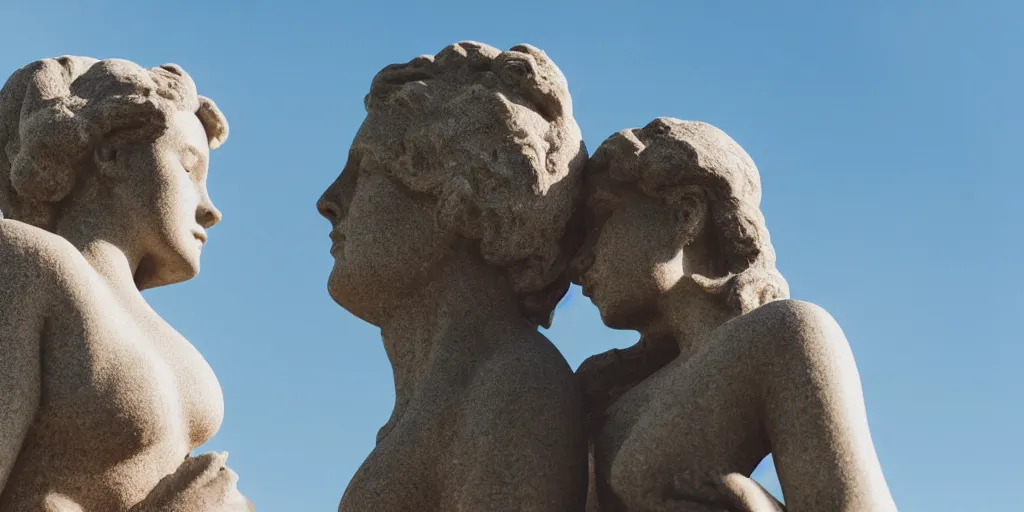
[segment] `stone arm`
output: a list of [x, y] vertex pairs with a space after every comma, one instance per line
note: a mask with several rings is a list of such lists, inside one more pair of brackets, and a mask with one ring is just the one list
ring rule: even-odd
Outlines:
[[771, 303], [726, 326], [726, 338], [735, 340], [732, 357], [747, 376], [752, 395], [758, 397], [763, 416], [763, 429], [769, 441], [789, 510], [796, 511], [830, 510], [848, 512], [867, 510], [885, 512], [897, 510], [888, 488], [871, 438], [861, 384], [851, 348], [839, 325], [826, 311], [812, 304], [788, 300]]
[[625, 349], [615, 349], [592, 356], [585, 360], [575, 372], [584, 394], [585, 410], [588, 428], [592, 428], [599, 423], [606, 409], [621, 395], [669, 363], [679, 355], [678, 345], [670, 338], [654, 338], [646, 337], [641, 339], [634, 345]]
[[0, 420], [0, 495], [4, 492], [25, 438], [39, 407], [41, 391], [40, 339], [44, 329], [47, 287], [42, 283], [40, 253], [15, 244], [3, 224], [10, 221], [0, 221]]
[[131, 508], [128, 512], [205, 512], [213, 510], [220, 512], [255, 512], [255, 506], [237, 490], [238, 475], [226, 466], [227, 453], [208, 452], [194, 457], [187, 457], [175, 472], [163, 478], [143, 501]]

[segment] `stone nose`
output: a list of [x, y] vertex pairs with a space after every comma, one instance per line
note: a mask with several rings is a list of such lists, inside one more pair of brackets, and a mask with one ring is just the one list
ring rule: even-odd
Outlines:
[[592, 266], [594, 262], [594, 258], [593, 251], [589, 250], [584, 250], [577, 254], [570, 262], [568, 269], [569, 278], [575, 283], [579, 285], [582, 278]]

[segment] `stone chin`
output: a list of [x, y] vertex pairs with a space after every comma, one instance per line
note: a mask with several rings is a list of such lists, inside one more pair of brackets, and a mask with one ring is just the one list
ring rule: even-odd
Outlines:
[[327, 290], [329, 295], [335, 303], [359, 319], [374, 325], [377, 325], [372, 315], [362, 309], [365, 309], [357, 305], [365, 303], [363, 298], [354, 295], [353, 291], [358, 291], [360, 287], [353, 285], [351, 277], [347, 273], [349, 272], [341, 261], [336, 259], [331, 270], [327, 280]]

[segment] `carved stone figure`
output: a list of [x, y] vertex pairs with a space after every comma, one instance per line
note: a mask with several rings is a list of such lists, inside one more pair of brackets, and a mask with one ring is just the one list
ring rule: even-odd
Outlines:
[[708, 124], [660, 118], [642, 128], [618, 132], [601, 145], [587, 165], [586, 213], [589, 227], [587, 240], [571, 266], [573, 278], [593, 301], [608, 327], [640, 331], [642, 341], [626, 351], [615, 350], [587, 359], [577, 372], [586, 389], [593, 447], [594, 485], [589, 510], [616, 511], [780, 510], [782, 506], [748, 477], [761, 460], [772, 452], [789, 511], [895, 511], [870, 435], [857, 368], [842, 330], [825, 310], [808, 303], [788, 299], [788, 286], [775, 267], [775, 255], [759, 208], [761, 192], [757, 168], [744, 150], [722, 131]]
[[0, 91], [0, 207], [6, 216], [0, 228], [0, 511], [209, 511], [250, 510], [236, 486], [237, 475], [225, 467], [226, 454], [188, 455], [217, 432], [223, 417], [222, 392], [214, 373], [197, 350], [149, 307], [140, 290], [186, 281], [196, 275], [208, 230], [222, 218], [206, 192], [209, 151], [225, 142], [229, 125], [211, 100], [198, 95], [192, 79], [175, 64], [146, 69], [128, 61], [62, 57], [37, 61], [15, 72]]
[[376, 446], [349, 484], [339, 507], [343, 511], [565, 511], [583, 508], [586, 490], [586, 442], [582, 422], [582, 398], [571, 369], [558, 351], [536, 328], [549, 323], [554, 307], [570, 285], [564, 270], [574, 250], [562, 243], [578, 197], [586, 154], [563, 74], [542, 51], [524, 44], [503, 52], [479, 43], [463, 42], [445, 48], [439, 54], [384, 68], [374, 79], [365, 102], [368, 114], [353, 141], [346, 166], [317, 204], [332, 226], [334, 266], [329, 279], [329, 293], [343, 308], [379, 328], [394, 372], [396, 403], [391, 417], [379, 433]]

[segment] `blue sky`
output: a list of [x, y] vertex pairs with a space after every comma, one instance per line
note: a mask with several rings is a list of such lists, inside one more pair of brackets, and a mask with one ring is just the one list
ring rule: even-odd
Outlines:
[[[227, 402], [224, 427], [204, 449], [229, 451], [243, 490], [263, 511], [334, 510], [349, 479], [370, 449], [393, 404], [391, 373], [376, 330], [354, 319], [331, 301], [324, 286], [330, 266], [328, 224], [317, 215], [314, 201], [342, 168], [349, 143], [364, 114], [362, 99], [376, 70], [467, 38], [504, 48], [524, 41], [545, 49], [567, 75], [579, 123], [591, 151], [610, 133], [664, 116], [706, 121], [721, 127], [747, 149], [762, 171], [765, 213], [780, 266], [796, 297], [829, 309], [844, 328], [859, 364], [873, 436], [890, 488], [902, 511], [1002, 510], [1019, 499], [1024, 353], [1020, 331], [1024, 302], [1020, 138], [1024, 134], [1023, 5], [1008, 1], [700, 2], [492, 2], [248, 2], [91, 2], [35, 0], [5, 4], [0, 35], [0, 73], [7, 74], [35, 59], [65, 54], [126, 58], [150, 67], [170, 61], [182, 65], [230, 117], [232, 137], [213, 155], [209, 189], [226, 219], [212, 231], [199, 279], [147, 293], [155, 308], [202, 351], [219, 376]], [[574, 367], [590, 354], [633, 342], [634, 334], [605, 330], [592, 306], [574, 288], [561, 306], [549, 334]], [[757, 473], [772, 487], [770, 466]]]

